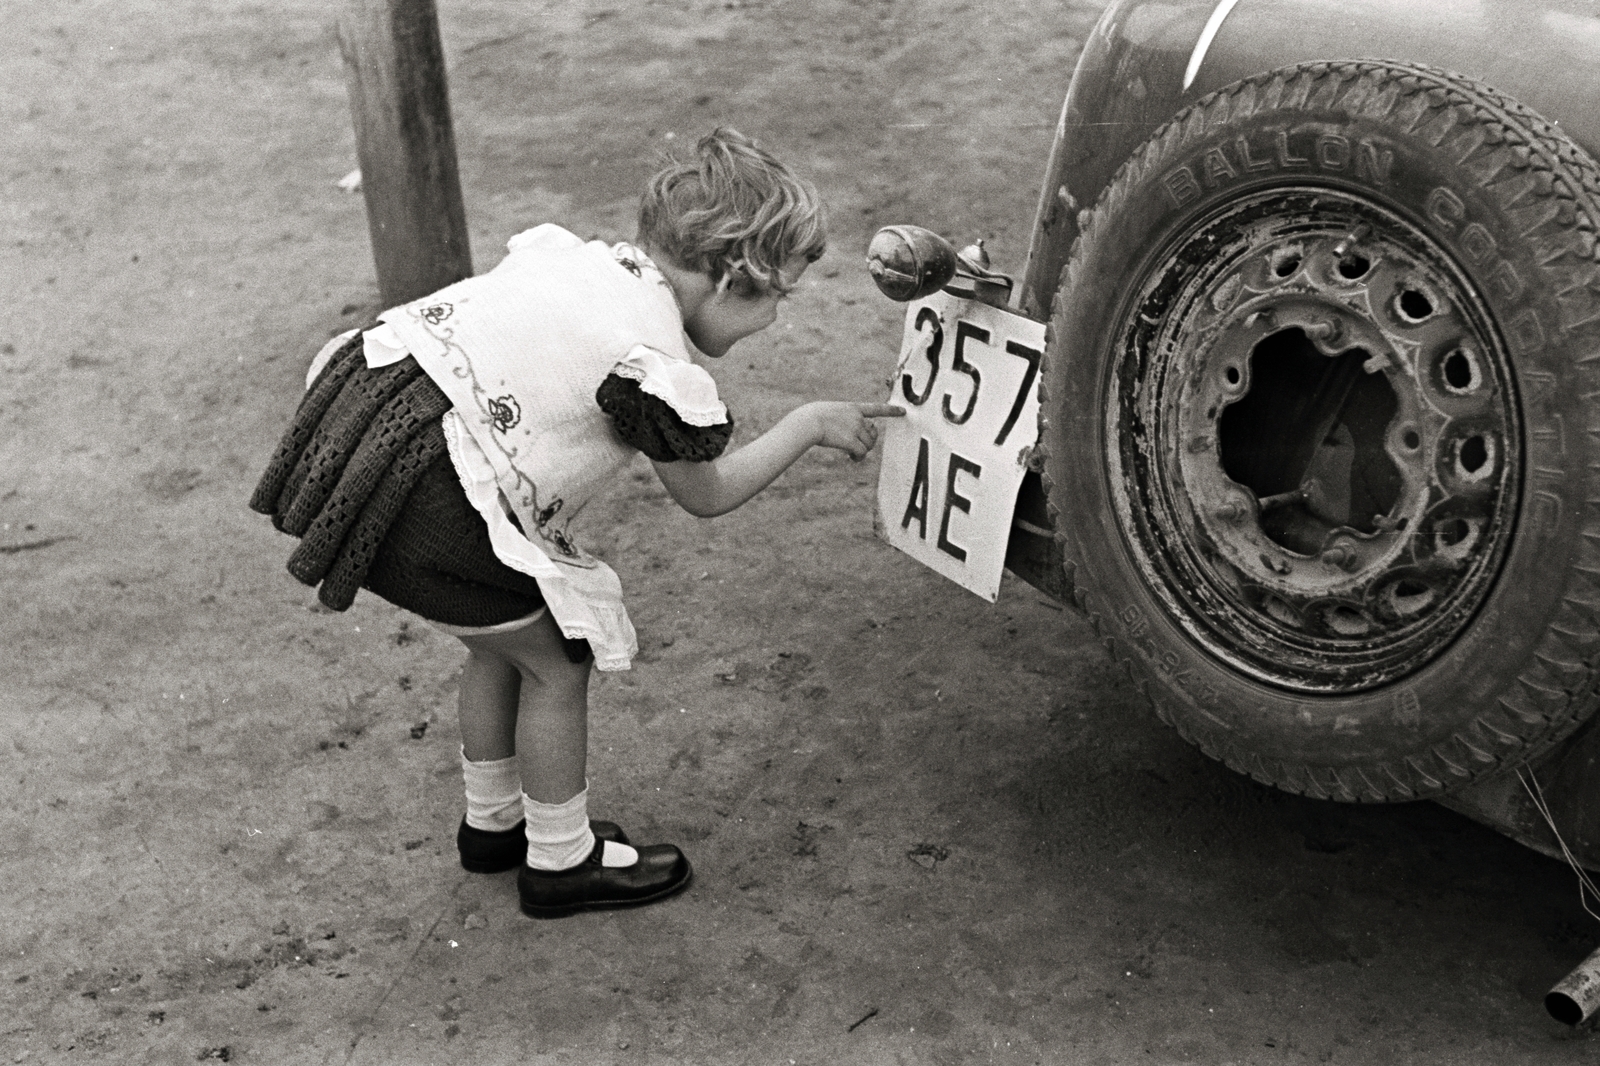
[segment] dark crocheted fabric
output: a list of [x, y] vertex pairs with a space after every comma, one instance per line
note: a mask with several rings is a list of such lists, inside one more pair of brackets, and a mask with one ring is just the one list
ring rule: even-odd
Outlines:
[[682, 460], [701, 462], [715, 460], [726, 448], [733, 430], [733, 420], [707, 427], [687, 425], [661, 398], [643, 392], [637, 380], [611, 373], [602, 383], [596, 393], [596, 402], [611, 419], [616, 430], [624, 441], [658, 463]]
[[352, 372], [363, 365], [361, 336], [357, 334], [334, 354], [302, 398], [291, 426], [285, 434], [252, 496], [248, 506], [259, 513], [276, 516], [278, 501], [305, 448], [327, 410], [337, 397]]
[[398, 363], [374, 371], [362, 366], [352, 374], [321, 419], [287, 481], [278, 501], [274, 522], [280, 530], [296, 536], [303, 535], [331, 497], [353, 454], [381, 411], [418, 378], [426, 381], [414, 359], [408, 358]]
[[[415, 434], [385, 470], [328, 565], [318, 572], [325, 574], [319, 595], [325, 603], [350, 603], [361, 586], [408, 500], [429, 469], [441, 463], [449, 468], [448, 451], [439, 422], [436, 416]], [[289, 570], [297, 576], [296, 563], [312, 542], [309, 533], [289, 562]]]
[[308, 585], [319, 585], [319, 599], [330, 608], [346, 610], [362, 586], [430, 620], [465, 626], [493, 625], [531, 614], [543, 604], [536, 581], [505, 566], [494, 555], [482, 520], [467, 501], [449, 460], [439, 418], [452, 405], [410, 358], [376, 371], [366, 368], [359, 335], [337, 351], [307, 393], [251, 499], [252, 509], [271, 515], [277, 528], [303, 538], [288, 562], [291, 574]]
[[[447, 451], [438, 420], [452, 405], [431, 379], [420, 374], [379, 410], [339, 473], [337, 482], [301, 535], [301, 544], [289, 561], [289, 571], [306, 584], [315, 584], [334, 567], [336, 556], [347, 555], [351, 548], [348, 535], [360, 517], [371, 547], [364, 554], [369, 561], [403, 500], [426, 466]], [[317, 469], [305, 480], [307, 488], [333, 475], [330, 467]], [[387, 511], [387, 519], [376, 529], [366, 513], [376, 507]], [[297, 517], [307, 491], [304, 487], [289, 514]], [[360, 583], [358, 576], [348, 590], [351, 599]], [[432, 427], [432, 435], [419, 436], [424, 427]], [[386, 492], [375, 492], [381, 481], [386, 483]]]

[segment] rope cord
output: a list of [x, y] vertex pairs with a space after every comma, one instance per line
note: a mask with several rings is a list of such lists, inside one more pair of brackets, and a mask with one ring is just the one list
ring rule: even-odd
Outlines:
[[1593, 895], [1600, 904], [1600, 892], [1586, 870], [1581, 867], [1556, 826], [1536, 777], [1531, 768], [1527, 768], [1525, 777], [1523, 767], [1518, 767], [1517, 775], [1525, 790], [1557, 840], [1563, 856], [1578, 878], [1580, 903], [1589, 915], [1600, 922], [1600, 916], [1588, 906], [1587, 897]]

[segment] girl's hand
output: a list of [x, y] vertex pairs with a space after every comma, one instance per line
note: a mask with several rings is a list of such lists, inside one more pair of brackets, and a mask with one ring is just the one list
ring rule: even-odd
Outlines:
[[863, 459], [877, 443], [878, 431], [871, 419], [886, 417], [904, 417], [905, 409], [893, 405], [846, 402], [816, 402], [806, 405], [805, 411], [814, 421], [816, 428], [815, 445], [846, 451], [854, 461]]

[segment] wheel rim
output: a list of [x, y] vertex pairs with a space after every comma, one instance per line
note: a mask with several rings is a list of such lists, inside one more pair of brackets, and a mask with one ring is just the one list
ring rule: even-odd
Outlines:
[[1435, 658], [1462, 632], [1492, 587], [1512, 534], [1521, 477], [1521, 429], [1510, 361], [1486, 308], [1457, 264], [1417, 228], [1393, 212], [1341, 190], [1306, 188], [1265, 192], [1235, 201], [1184, 229], [1146, 270], [1116, 345], [1105, 446], [1117, 520], [1137, 562], [1171, 616], [1214, 655], [1257, 679], [1295, 691], [1354, 693], [1407, 676]]

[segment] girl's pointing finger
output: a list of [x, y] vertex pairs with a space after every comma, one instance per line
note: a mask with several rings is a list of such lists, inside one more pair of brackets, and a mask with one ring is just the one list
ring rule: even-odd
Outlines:
[[905, 409], [894, 405], [882, 404], [858, 404], [859, 409], [862, 416], [867, 418], [888, 417], [903, 417], [906, 413]]

